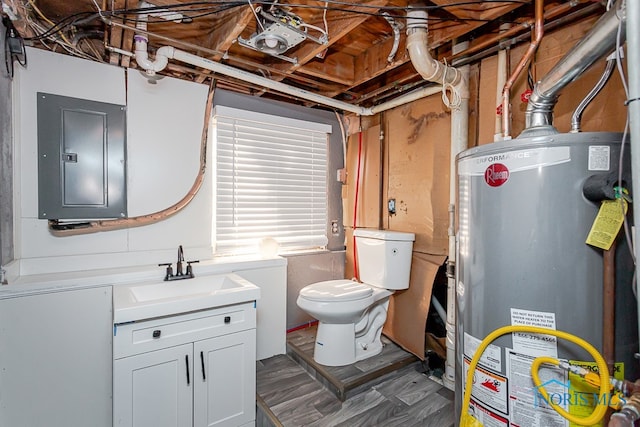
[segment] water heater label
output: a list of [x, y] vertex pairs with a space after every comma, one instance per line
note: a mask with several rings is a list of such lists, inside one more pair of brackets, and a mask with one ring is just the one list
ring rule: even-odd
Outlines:
[[[477, 157], [472, 157], [461, 159], [458, 163], [458, 175], [463, 176], [484, 176], [486, 181], [490, 186], [489, 179], [495, 182], [506, 181], [511, 174], [522, 171], [565, 163], [571, 161], [570, 151], [570, 147], [566, 146], [558, 147], [546, 147], [531, 149], [509, 151]], [[493, 167], [491, 171], [488, 170]]]
[[[480, 365], [498, 372], [502, 372], [502, 351], [500, 347], [493, 344], [488, 344], [479, 361]], [[465, 356], [472, 359], [477, 349], [481, 343], [481, 340], [465, 332], [464, 333], [464, 347], [463, 351]]]
[[[531, 379], [531, 366], [535, 357], [522, 354], [509, 350], [506, 357], [509, 386], [509, 394], [510, 426], [527, 427], [568, 427], [568, 422], [547, 404]], [[552, 398], [552, 400], [566, 411], [568, 405], [565, 399], [558, 399], [564, 397], [567, 391], [567, 375], [562, 369], [545, 365], [540, 368], [539, 373], [541, 384]]]
[[589, 146], [588, 163], [588, 171], [610, 171], [610, 146]]
[[[532, 356], [546, 356], [557, 357], [557, 339], [555, 336], [530, 333], [525, 333], [515, 332], [512, 337], [514, 350], [520, 353]], [[511, 308], [511, 324], [515, 325], [531, 326], [556, 330], [555, 313]]]

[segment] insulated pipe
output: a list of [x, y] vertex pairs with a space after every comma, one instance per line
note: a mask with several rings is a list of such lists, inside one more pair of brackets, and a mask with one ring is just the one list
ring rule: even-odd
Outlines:
[[502, 94], [502, 131], [503, 139], [511, 139], [510, 92], [511, 88], [529, 61], [533, 58], [542, 39], [544, 32], [544, 0], [535, 0], [535, 13], [533, 38], [525, 54], [515, 68], [512, 74], [505, 84]]
[[[640, 189], [640, 71], [640, 67], [636, 66], [640, 63], [640, 31], [638, 31], [640, 24], [640, 2], [633, 0], [627, 4], [627, 14], [628, 18], [626, 24], [628, 37], [627, 44], [627, 64], [633, 64], [627, 68], [629, 93], [627, 102], [631, 143], [631, 154], [632, 188], [636, 189]], [[634, 209], [633, 217], [635, 226], [634, 237], [633, 242], [640, 242], [640, 209]], [[640, 252], [636, 243], [634, 249], [635, 259], [640, 259]], [[640, 297], [637, 300], [638, 313], [640, 313]], [[640, 333], [640, 314], [638, 318], [639, 331]]]
[[[540, 127], [552, 128], [553, 116], [553, 110], [561, 90], [580, 75], [596, 61], [615, 48], [618, 26], [625, 21], [624, 1], [618, 1], [615, 6], [605, 13], [594, 25], [590, 32], [565, 55], [542, 80], [536, 84], [530, 98], [525, 115], [526, 123], [526, 129]], [[622, 25], [622, 35], [624, 39], [624, 25]], [[635, 0], [629, 3], [638, 3]], [[630, 58], [629, 63], [633, 63]]]

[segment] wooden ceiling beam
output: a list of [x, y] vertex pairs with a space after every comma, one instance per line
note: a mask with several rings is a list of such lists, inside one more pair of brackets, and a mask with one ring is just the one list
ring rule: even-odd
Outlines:
[[522, 5], [521, 4], [513, 3], [508, 3], [500, 5], [491, 2], [487, 2], [484, 4], [468, 4], [461, 6], [455, 6], [455, 4], [459, 4], [460, 0], [430, 0], [435, 4], [439, 6], [444, 7], [447, 12], [463, 20], [467, 19], [476, 20], [491, 20], [501, 16]]
[[[235, 11], [224, 16], [220, 21], [222, 23], [209, 33], [209, 37], [206, 46], [213, 50], [221, 52], [226, 52], [234, 43], [253, 18], [253, 14], [250, 8], [245, 8], [240, 11]], [[206, 73], [200, 75], [195, 82], [201, 83], [205, 80], [207, 75], [212, 73], [206, 69]], [[220, 61], [224, 55], [218, 54], [209, 58], [214, 61]]]
[[313, 61], [298, 69], [298, 72], [304, 74], [341, 84], [347, 86], [353, 86], [355, 81], [354, 79], [355, 59], [353, 56], [338, 52], [327, 55], [322, 61]]

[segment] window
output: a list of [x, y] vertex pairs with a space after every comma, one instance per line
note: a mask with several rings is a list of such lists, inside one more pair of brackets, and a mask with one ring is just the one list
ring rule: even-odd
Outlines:
[[220, 106], [215, 107], [213, 121], [213, 135], [215, 140], [214, 227], [215, 254], [239, 254], [256, 252], [261, 239], [269, 237], [277, 240], [281, 252], [325, 248], [327, 243], [327, 155], [328, 135], [331, 131], [330, 125], [285, 118]]

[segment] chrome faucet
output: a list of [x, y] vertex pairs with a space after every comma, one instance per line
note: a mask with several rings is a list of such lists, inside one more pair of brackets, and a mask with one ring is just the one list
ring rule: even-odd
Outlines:
[[183, 272], [183, 264], [185, 261], [184, 257], [183, 248], [181, 244], [178, 249], [178, 258], [176, 264], [176, 270], [175, 275], [173, 272], [172, 263], [162, 263], [157, 265], [162, 266], [166, 266], [166, 270], [165, 274], [164, 281], [168, 281], [185, 279], [194, 278], [193, 270], [191, 264], [200, 262], [198, 260], [186, 261], [187, 265], [186, 268], [186, 272]]

